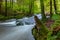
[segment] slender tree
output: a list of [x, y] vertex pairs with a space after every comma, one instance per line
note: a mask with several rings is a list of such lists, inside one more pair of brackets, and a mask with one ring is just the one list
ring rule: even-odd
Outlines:
[[11, 1], [13, 0], [10, 0], [10, 8], [11, 6]]
[[2, 0], [0, 0], [0, 14], [3, 14], [1, 13], [2, 9], [1, 10], [2, 7]]
[[54, 4], [54, 8], [56, 15], [57, 13], [57, 9], [56, 0], [53, 0]]
[[44, 0], [40, 0], [41, 12], [42, 16], [42, 20], [45, 21], [46, 19], [44, 8]]
[[52, 0], [50, 0], [50, 18], [51, 18], [53, 14], [52, 11]]
[[32, 16], [34, 14], [33, 10], [34, 11], [33, 9], [34, 5], [34, 0], [30, 0], [29, 9], [29, 13], [30, 15], [28, 16]]
[[7, 0], [5, 0], [5, 14], [3, 15], [7, 16], [8, 15], [7, 12]]
[[12, 9], [13, 7], [13, 2], [15, 1], [12, 0]]
[[12, 9], [13, 7], [13, 0], [10, 0], [10, 5]]
[[10, 0], [10, 9], [12, 15], [13, 13], [13, 0]]

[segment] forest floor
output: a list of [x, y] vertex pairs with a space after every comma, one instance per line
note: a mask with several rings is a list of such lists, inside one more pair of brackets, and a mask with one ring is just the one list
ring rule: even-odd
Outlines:
[[[35, 28], [33, 29], [33, 35], [34, 35], [35, 39], [39, 40], [39, 39], [44, 39], [44, 40], [60, 40], [60, 15], [54, 14], [51, 19], [49, 19], [47, 21], [43, 23], [37, 19], [38, 22], [35, 23], [38, 23], [36, 24], [37, 26], [35, 26]], [[44, 27], [47, 27], [48, 30], [44, 30], [45, 28], [44, 29], [42, 28], [44, 24]], [[47, 35], [44, 33], [47, 32]], [[41, 36], [41, 34], [44, 35], [44, 36]], [[40, 32], [40, 28], [42, 29]], [[46, 37], [44, 38], [44, 36]], [[40, 24], [38, 25], [38, 24]], [[40, 27], [40, 26], [42, 26]], [[37, 27], [37, 28], [36, 27]], [[44, 30], [44, 31], [43, 30]], [[48, 31], [48, 32], [47, 31]], [[45, 34], [45, 35], [44, 34]], [[48, 35], [48, 36], [47, 36]]]
[[[58, 27], [59, 31], [60, 29], [60, 15], [56, 14], [54, 14], [52, 18], [53, 19], [51, 19], [47, 21], [46, 22], [45, 24], [49, 29], [52, 25], [52, 27]], [[54, 28], [56, 29], [58, 28]]]
[[52, 28], [53, 28], [53, 31], [52, 29], [53, 33], [51, 33], [57, 37], [57, 39], [55, 40], [60, 40], [60, 15], [54, 14], [51, 20], [46, 21], [45, 25], [47, 26], [49, 30]]

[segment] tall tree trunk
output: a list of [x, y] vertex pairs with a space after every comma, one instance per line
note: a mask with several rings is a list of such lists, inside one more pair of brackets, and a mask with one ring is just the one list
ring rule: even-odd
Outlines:
[[42, 20], [45, 21], [46, 19], [44, 8], [44, 0], [40, 0], [41, 12], [42, 16]]
[[12, 9], [13, 7], [13, 0], [12, 1]]
[[5, 14], [3, 15], [7, 16], [8, 15], [7, 12], [7, 0], [5, 0]]
[[2, 0], [0, 0], [0, 14], [2, 14], [2, 8], [1, 10], [2, 6]]
[[14, 14], [13, 13], [13, 0], [10, 0], [10, 11], [11, 11], [10, 15]]
[[12, 0], [10, 0], [10, 8], [12, 5], [11, 4]]
[[34, 0], [30, 0], [29, 9], [29, 16], [32, 16], [34, 14], [33, 9], [34, 4]]
[[13, 0], [10, 0], [10, 7], [13, 8]]
[[53, 14], [52, 11], [52, 0], [50, 0], [50, 18], [51, 18]]
[[57, 13], [57, 9], [56, 0], [53, 0], [54, 4], [54, 8], [56, 15]]

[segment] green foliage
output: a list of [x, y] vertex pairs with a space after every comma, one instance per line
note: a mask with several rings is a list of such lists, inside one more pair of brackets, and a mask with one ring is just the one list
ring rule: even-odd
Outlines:
[[44, 26], [43, 22], [41, 22], [35, 15], [35, 19], [36, 23], [35, 28], [33, 28], [32, 32], [33, 36], [34, 34], [35, 40], [46, 40], [47, 36], [47, 35], [49, 31], [45, 25]]
[[[38, 33], [38, 30], [35, 28], [33, 28], [32, 33], [35, 39], [36, 40], [60, 40], [60, 31], [59, 31], [55, 34], [53, 34], [53, 29], [59, 26], [60, 26], [60, 15], [58, 15], [54, 14], [52, 18], [54, 18], [52, 19], [56, 21], [52, 24], [50, 29], [49, 30], [49, 31], [45, 29], [47, 28], [44, 24], [43, 22], [41, 25], [39, 21], [39, 23], [40, 27], [39, 25], [40, 29]], [[58, 17], [58, 18], [57, 19], [57, 17]], [[55, 20], [55, 18], [56, 18], [56, 19]], [[38, 20], [38, 19], [37, 18], [37, 20]], [[43, 25], [44, 25], [44, 26], [43, 27]], [[47, 31], [49, 32], [46, 32]], [[45, 33], [46, 33], [47, 34], [45, 34]], [[44, 37], [45, 36], [45, 39]]]
[[52, 17], [53, 20], [59, 20], [60, 19], [60, 15], [56, 14], [55, 13]]

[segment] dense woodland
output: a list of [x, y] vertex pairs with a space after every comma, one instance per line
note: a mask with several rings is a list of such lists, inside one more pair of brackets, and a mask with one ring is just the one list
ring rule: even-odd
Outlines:
[[[4, 20], [2, 21], [9, 19], [19, 19], [24, 17], [28, 17], [35, 16], [34, 19], [35, 17], [36, 24], [32, 31], [32, 33], [35, 39], [38, 40], [60, 40], [60, 0], [0, 0], [0, 21]], [[37, 18], [38, 17], [34, 15], [37, 14], [42, 14], [42, 20], [40, 20]], [[46, 16], [51, 16], [48, 18], [46, 18]]]
[[[13, 18], [19, 18], [17, 17], [22, 18], [23, 16], [27, 17], [25, 16], [32, 16], [32, 15], [41, 13], [44, 14], [44, 13], [47, 14], [47, 13], [50, 14], [51, 13], [52, 14], [57, 13], [55, 14], [59, 14], [60, 10], [60, 6], [59, 8], [60, 2], [59, 4], [60, 1], [58, 0], [48, 0], [50, 1], [46, 0], [0, 0], [0, 17], [1, 15], [0, 19], [3, 19], [3, 20]], [[8, 17], [7, 18], [7, 16], [8, 16]], [[4, 18], [5, 18], [6, 19], [4, 19]]]

